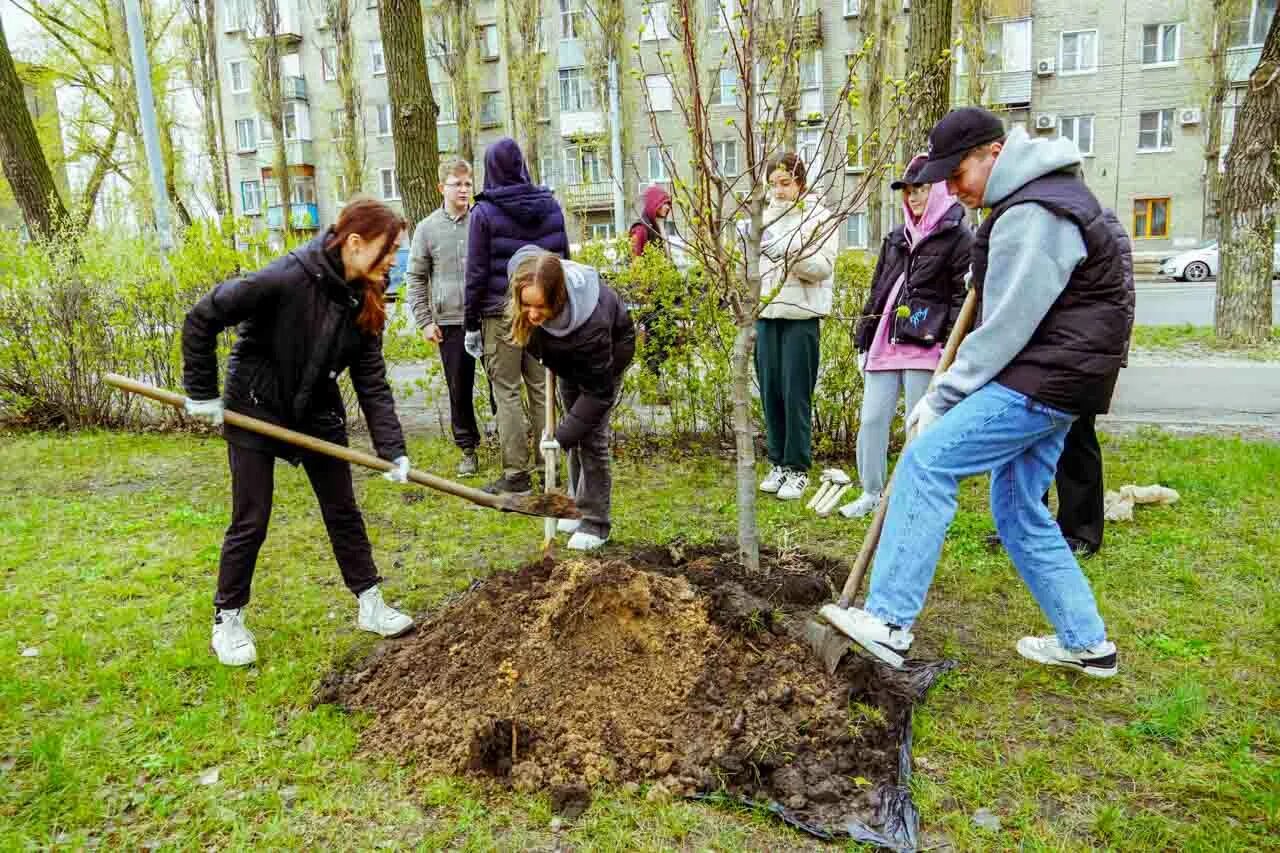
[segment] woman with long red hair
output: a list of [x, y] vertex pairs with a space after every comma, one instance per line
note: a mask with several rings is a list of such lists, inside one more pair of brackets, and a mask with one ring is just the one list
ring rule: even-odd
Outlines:
[[[256, 661], [256, 645], [243, 619], [258, 554], [266, 535], [272, 504], [274, 463], [277, 457], [304, 467], [317, 498], [342, 578], [358, 602], [357, 627], [389, 637], [411, 629], [412, 619], [384, 603], [369, 539], [354, 494], [349, 463], [291, 447], [222, 422], [225, 408], [340, 444], [347, 444], [345, 409], [336, 381], [347, 369], [378, 454], [397, 466], [383, 476], [405, 483], [410, 466], [387, 375], [382, 351], [386, 279], [406, 227], [404, 219], [379, 201], [358, 198], [345, 206], [335, 226], [256, 272], [220, 283], [188, 312], [182, 333], [187, 413], [222, 426], [228, 447], [232, 487], [232, 518], [222, 544], [211, 645], [223, 665], [246, 665]], [[224, 392], [218, 395], [217, 335], [235, 325], [238, 335], [230, 355]]]

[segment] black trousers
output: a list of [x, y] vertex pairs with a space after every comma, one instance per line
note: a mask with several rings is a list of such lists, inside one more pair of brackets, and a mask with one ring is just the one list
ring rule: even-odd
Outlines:
[[473, 450], [481, 443], [473, 403], [476, 369], [476, 361], [464, 348], [465, 329], [462, 325], [440, 327], [443, 337], [439, 345], [450, 402], [450, 415], [452, 435], [456, 446], [463, 450]]
[[1058, 499], [1058, 525], [1066, 538], [1079, 540], [1095, 551], [1102, 546], [1104, 523], [1104, 493], [1102, 456], [1095, 429], [1095, 415], [1077, 417], [1066, 437], [1062, 454], [1058, 463], [1055, 480]]
[[[275, 456], [271, 453], [245, 448], [228, 443], [228, 451], [232, 482], [232, 519], [225, 535], [220, 559], [217, 591], [214, 600], [215, 608], [237, 609], [247, 604], [258, 554], [266, 535], [272, 507]], [[373, 561], [371, 546], [361, 513], [356, 503], [349, 463], [313, 453], [302, 453], [302, 463], [318, 501], [333, 551], [346, 586], [354, 594], [358, 595], [381, 581]]]

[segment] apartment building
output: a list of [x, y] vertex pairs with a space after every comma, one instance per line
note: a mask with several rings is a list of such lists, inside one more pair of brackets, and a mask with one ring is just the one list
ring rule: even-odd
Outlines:
[[[1213, 24], [1209, 0], [987, 0], [982, 67], [982, 102], [1034, 135], [1071, 137], [1083, 152], [1085, 180], [1130, 228], [1136, 251], [1157, 253], [1200, 243], [1214, 234], [1205, 172], [1218, 164], [1206, 157], [1208, 69], [1205, 60]], [[545, 58], [536, 178], [554, 189], [567, 210], [573, 241], [616, 235], [615, 186], [624, 195], [624, 228], [636, 216], [636, 200], [645, 185], [670, 181], [649, 114], [676, 162], [689, 155], [683, 119], [672, 106], [672, 80], [660, 71], [659, 52], [675, 50], [668, 3], [626, 0], [627, 33], [637, 32], [640, 58], [626, 57], [621, 70], [621, 125], [626, 141], [621, 178], [614, 181], [610, 164], [607, 89], [588, 69], [588, 28], [593, 26], [588, 0], [544, 0], [542, 46]], [[282, 201], [272, 176], [275, 139], [253, 104], [253, 0], [227, 0], [220, 48], [226, 65], [223, 94], [238, 211], [278, 230], [286, 208], [296, 225], [315, 229], [332, 222], [354, 184], [338, 172], [335, 143], [340, 112], [332, 67], [332, 41], [314, 0], [280, 0], [286, 76], [286, 125], [291, 197]], [[864, 43], [863, 0], [805, 0], [801, 13], [801, 102], [795, 147], [811, 160], [843, 79], [846, 59]], [[394, 204], [399, 200], [384, 63], [378, 32], [377, 0], [359, 0], [353, 25], [363, 88], [367, 166], [361, 188]], [[503, 0], [481, 0], [474, 6], [481, 59], [474, 78], [480, 89], [476, 159], [491, 140], [511, 132], [509, 72], [500, 31]], [[1229, 21], [1231, 90], [1221, 120], [1228, 141], [1247, 76], [1256, 63], [1277, 0], [1246, 0], [1244, 13]], [[724, 138], [716, 142], [716, 159], [730, 174], [746, 160], [726, 121], [741, 112], [732, 73], [708, 82], [713, 124]], [[453, 97], [437, 35], [425, 38], [440, 117], [438, 146], [444, 154], [458, 146]], [[891, 10], [889, 70], [901, 75], [909, 24], [909, 0]], [[707, 54], [715, 55], [735, 0], [704, 0]], [[968, 103], [974, 63], [957, 49], [953, 77], [955, 104]], [[842, 246], [867, 246], [867, 211], [857, 211], [842, 230]], [[900, 205], [891, 193], [882, 198], [886, 222], [900, 221]]]

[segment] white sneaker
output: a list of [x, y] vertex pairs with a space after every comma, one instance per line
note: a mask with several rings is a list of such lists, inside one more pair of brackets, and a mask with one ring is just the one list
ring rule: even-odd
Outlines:
[[581, 519], [559, 519], [557, 523], [557, 530], [559, 533], [572, 534], [577, 531], [581, 523]]
[[780, 487], [777, 492], [777, 498], [785, 501], [801, 499], [808, 486], [808, 476], [805, 472], [791, 471], [786, 474]]
[[602, 547], [608, 540], [582, 530], [578, 530], [572, 535], [567, 544], [567, 547], [574, 550], [587, 551], [595, 550]]
[[216, 610], [212, 633], [211, 645], [221, 664], [229, 666], [244, 666], [256, 662], [256, 648], [253, 635], [244, 624], [244, 614], [242, 609]]
[[1110, 678], [1118, 673], [1118, 656], [1115, 644], [1106, 640], [1079, 651], [1066, 650], [1055, 636], [1025, 637], [1018, 641], [1017, 650], [1023, 657], [1046, 665], [1067, 667], [1096, 678]]
[[838, 510], [840, 514], [846, 518], [859, 518], [864, 517], [876, 511], [882, 500], [882, 495], [878, 493], [863, 492], [858, 498]]
[[393, 637], [401, 635], [413, 627], [413, 620], [407, 615], [393, 608], [385, 603], [379, 586], [373, 586], [358, 596], [358, 627], [363, 630], [375, 633], [385, 637]]
[[778, 492], [786, 476], [787, 472], [785, 468], [775, 465], [771, 469], [759, 486], [760, 491], [772, 494]]
[[848, 636], [873, 655], [894, 668], [901, 668], [903, 661], [914, 639], [913, 635], [897, 626], [888, 624], [863, 610], [851, 607], [846, 609], [834, 604], [829, 604], [820, 609], [820, 615], [843, 633]]

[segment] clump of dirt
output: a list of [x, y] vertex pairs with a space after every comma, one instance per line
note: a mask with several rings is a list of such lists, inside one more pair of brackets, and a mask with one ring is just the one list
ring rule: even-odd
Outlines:
[[815, 604], [829, 599], [847, 572], [838, 562], [774, 553], [761, 573], [746, 572], [726, 553], [707, 550], [685, 554], [678, 547], [640, 551], [629, 555], [531, 564], [513, 573], [494, 575], [421, 622], [416, 634], [383, 646], [358, 668], [328, 677], [318, 699], [373, 713], [363, 744], [370, 750], [413, 757], [425, 773], [467, 773], [496, 778], [521, 790], [550, 789], [554, 800], [581, 804], [584, 789], [598, 783], [654, 782], [658, 794], [687, 795], [721, 792], [755, 801], [781, 803], [795, 818], [843, 828], [851, 817], [882, 824], [885, 793], [901, 789], [899, 754], [913, 701], [928, 683], [900, 681], [877, 664], [850, 654], [832, 676], [798, 637]]

